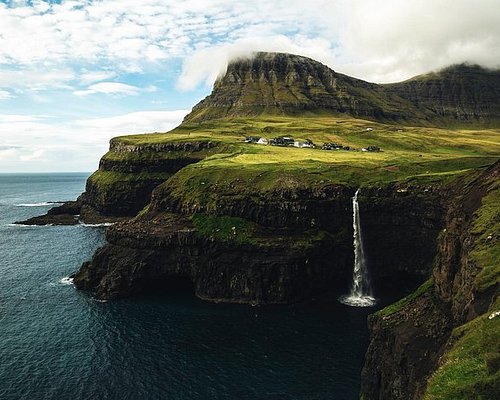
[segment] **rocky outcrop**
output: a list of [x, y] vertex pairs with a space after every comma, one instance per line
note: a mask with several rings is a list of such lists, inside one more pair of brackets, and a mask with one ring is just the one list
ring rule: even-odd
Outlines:
[[[498, 162], [478, 176], [464, 178], [449, 187], [448, 206], [445, 229], [441, 232], [431, 280], [411, 296], [369, 317], [371, 339], [362, 376], [362, 395], [365, 400], [386, 400], [421, 399], [426, 391], [429, 377], [435, 372], [457, 339], [450, 336], [453, 330], [487, 312], [500, 292], [496, 261], [489, 258], [486, 264], [480, 265], [478, 253], [492, 251], [495, 245], [493, 241], [499, 233], [495, 224], [498, 193], [498, 178], [500, 171], [500, 163]], [[485, 201], [487, 195], [493, 197]]]
[[35, 217], [16, 223], [34, 225], [72, 225], [81, 222], [92, 224], [107, 222], [117, 222], [134, 216], [150, 202], [152, 191], [178, 171], [190, 164], [196, 163], [216, 151], [218, 144], [212, 141], [205, 140], [159, 143], [146, 143], [142, 145], [132, 145], [115, 138], [110, 141], [110, 151], [101, 158], [98, 170], [90, 176], [86, 183], [86, 191], [75, 201], [70, 201], [49, 210], [46, 215]]
[[190, 220], [172, 214], [160, 213], [138, 218], [131, 222], [117, 225], [107, 231], [108, 244], [96, 252], [91, 262], [84, 264], [74, 277], [74, 283], [78, 288], [90, 290], [99, 298], [105, 299], [123, 297], [145, 292], [164, 283], [166, 287], [171, 277], [183, 277], [192, 282], [196, 296], [206, 300], [258, 304], [289, 303], [301, 300], [332, 287], [332, 285], [345, 283], [352, 260], [351, 252], [338, 244], [333, 236], [316, 231], [296, 232], [270, 230], [260, 227], [257, 233], [243, 241], [238, 241], [238, 233], [234, 227], [234, 239], [226, 240], [201, 234]]
[[218, 144], [214, 142], [201, 140], [189, 142], [148, 143], [142, 145], [133, 145], [113, 138], [110, 143], [110, 151], [101, 159], [98, 170], [87, 180], [85, 193], [82, 198], [82, 202], [104, 216], [112, 216], [129, 217], [134, 216], [149, 203], [153, 189], [170, 178], [175, 173], [188, 165], [195, 163], [205, 158]]
[[30, 225], [73, 225], [78, 224], [82, 206], [81, 200], [65, 202], [48, 210], [47, 214], [40, 216], [33, 217], [23, 221], [16, 221], [15, 224]]
[[421, 398], [425, 390], [428, 377], [435, 369], [451, 330], [452, 326], [449, 316], [449, 310], [434, 293], [432, 285], [427, 284], [417, 298], [403, 305], [394, 313], [379, 313], [369, 317], [369, 327], [371, 334], [371, 340], [366, 355], [366, 362], [362, 372], [362, 389], [363, 399], [376, 399], [380, 400], [401, 399], [411, 400]]

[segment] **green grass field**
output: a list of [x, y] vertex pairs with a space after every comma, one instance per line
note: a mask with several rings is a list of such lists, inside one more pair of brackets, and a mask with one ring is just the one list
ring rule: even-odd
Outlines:
[[[178, 173], [180, 180], [196, 179], [206, 185], [242, 179], [256, 189], [266, 190], [281, 185], [303, 186], [336, 183], [359, 186], [411, 179], [421, 183], [445, 181], [459, 173], [475, 168], [492, 164], [500, 155], [500, 129], [488, 129], [476, 130], [397, 126], [350, 118], [317, 117], [268, 117], [213, 120], [198, 124], [184, 124], [170, 132], [119, 137], [115, 139], [126, 144], [141, 146], [158, 143], [171, 142], [211, 141], [219, 144], [217, 150], [210, 150], [202, 162], [188, 167]], [[326, 142], [334, 142], [349, 146], [351, 150], [327, 150], [271, 146], [243, 143], [244, 137], [249, 135], [270, 138], [278, 136], [291, 136], [300, 140], [310, 139], [319, 147]], [[361, 152], [361, 147], [380, 146], [382, 152]], [[121, 153], [119, 157], [138, 157], [137, 153]], [[144, 158], [149, 153], [142, 153]]]

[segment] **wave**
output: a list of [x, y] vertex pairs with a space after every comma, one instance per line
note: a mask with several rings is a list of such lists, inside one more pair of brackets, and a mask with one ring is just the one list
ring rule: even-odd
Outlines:
[[59, 202], [40, 202], [36, 203], [26, 203], [14, 204], [14, 206], [19, 207], [37, 207], [48, 206], [56, 204], [59, 204]]
[[49, 226], [55, 226], [52, 224], [37, 225], [27, 224], [10, 223], [6, 225], [9, 227], [14, 227], [31, 228], [37, 228]]
[[61, 279], [60, 278], [59, 283], [67, 285], [73, 285], [73, 278], [69, 277], [65, 277]]
[[83, 223], [84, 222], [79, 222], [79, 225], [86, 227], [108, 227], [113, 225], [115, 223], [109, 222], [93, 224]]
[[94, 297], [90, 297], [90, 300], [94, 302], [101, 303], [107, 303], [108, 301], [109, 300], [98, 299]]

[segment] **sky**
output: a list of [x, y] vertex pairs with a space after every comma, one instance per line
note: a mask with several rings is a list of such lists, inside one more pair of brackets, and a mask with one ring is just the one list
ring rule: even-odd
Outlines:
[[178, 125], [195, 104], [210, 93], [213, 82], [225, 70], [228, 60], [257, 51], [279, 51], [307, 56], [322, 62], [336, 71], [369, 81], [382, 83], [399, 81], [453, 64], [465, 62], [476, 63], [491, 68], [500, 68], [500, 0], [240, 0], [118, 0], [84, 1], [0, 0], [0, 172], [56, 172], [91, 171], [97, 169], [99, 158], [107, 151], [109, 138], [126, 134], [167, 131]]

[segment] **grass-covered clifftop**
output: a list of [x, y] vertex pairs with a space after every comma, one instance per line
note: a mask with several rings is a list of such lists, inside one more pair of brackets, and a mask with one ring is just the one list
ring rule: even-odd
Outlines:
[[[203, 153], [202, 161], [186, 168], [176, 175], [175, 179], [186, 181], [192, 177], [203, 177], [205, 188], [200, 182], [200, 189], [205, 190], [208, 185], [220, 179], [228, 181], [233, 178], [251, 182], [251, 189], [264, 189], [282, 184], [299, 185], [319, 184], [326, 181], [354, 186], [404, 180], [410, 178], [420, 181], [431, 181], [440, 180], [468, 169], [491, 164], [500, 154], [499, 129], [468, 130], [397, 126], [350, 118], [325, 117], [272, 117], [221, 119], [194, 124], [186, 123], [168, 133], [129, 136], [114, 138], [114, 142], [141, 147], [153, 144], [209, 141], [217, 145], [216, 149]], [[318, 147], [314, 149], [251, 144], [243, 143], [245, 136], [257, 136], [269, 139], [279, 136], [291, 136], [298, 140], [311, 139]], [[131, 152], [115, 154], [112, 150], [103, 159], [119, 159], [125, 163], [143, 157], [151, 157], [152, 152], [136, 153]], [[342, 144], [351, 150], [320, 150], [321, 144], [331, 142]], [[170, 153], [158, 152], [158, 158], [172, 158], [181, 153]], [[382, 152], [365, 152], [360, 149], [378, 145]]]

